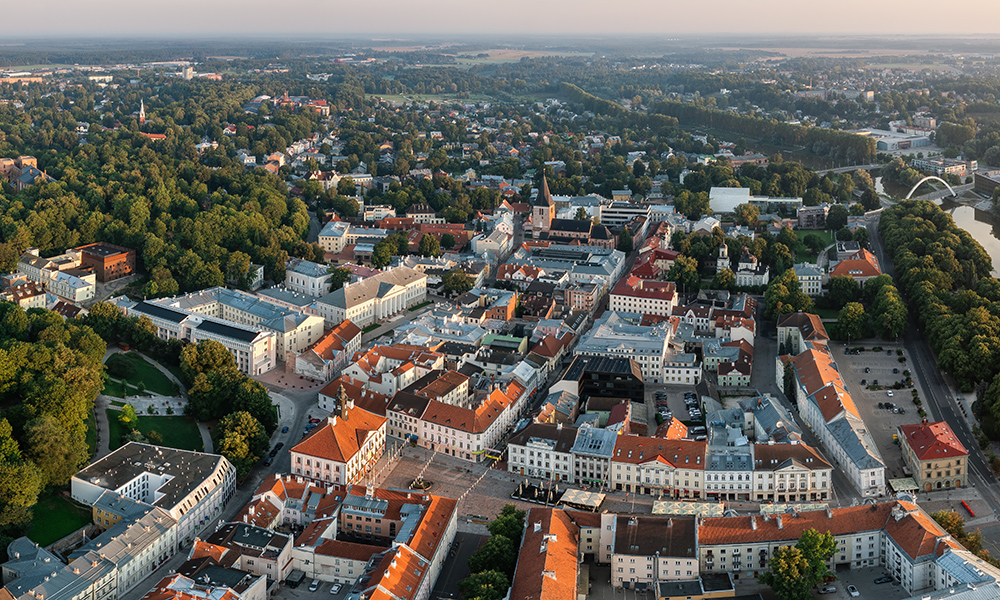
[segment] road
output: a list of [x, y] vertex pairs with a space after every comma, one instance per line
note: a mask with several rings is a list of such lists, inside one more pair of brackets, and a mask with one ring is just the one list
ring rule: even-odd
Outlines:
[[[946, 421], [969, 452], [969, 482], [977, 487], [985, 501], [997, 515], [1000, 510], [1000, 486], [987, 461], [972, 433], [970, 419], [959, 406], [953, 387], [937, 367], [937, 360], [925, 338], [920, 334], [915, 315], [911, 313], [908, 328], [903, 337], [903, 343], [908, 350], [915, 363], [914, 370], [920, 372], [927, 394], [926, 402], [931, 409], [931, 413]], [[870, 238], [872, 247], [884, 272], [894, 277], [894, 267], [882, 244], [881, 236], [878, 232], [880, 213], [869, 217], [869, 229], [872, 233]]]
[[865, 165], [857, 165], [824, 170], [815, 172], [818, 176], [822, 176], [828, 173], [842, 173], [851, 172], [859, 170], [867, 170], [881, 168], [882, 164], [867, 164]]
[[[915, 197], [915, 199], [938, 200], [949, 197], [953, 195], [946, 187], [944, 190], [937, 190], [930, 193]], [[974, 188], [974, 184], [966, 184], [962, 185], [951, 187], [954, 191], [954, 196], [958, 197]]]

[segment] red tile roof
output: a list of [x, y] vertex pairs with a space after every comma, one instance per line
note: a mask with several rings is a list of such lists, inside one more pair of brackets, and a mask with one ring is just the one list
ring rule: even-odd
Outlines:
[[861, 251], [853, 255], [849, 258], [839, 262], [830, 273], [830, 277], [842, 276], [871, 278], [882, 274], [877, 258], [872, 253], [867, 250], [863, 249]]
[[707, 442], [703, 441], [671, 440], [667, 439], [628, 435], [621, 435], [617, 438], [611, 461], [620, 463], [641, 464], [652, 462], [659, 462], [668, 464], [680, 469], [704, 470]]
[[323, 425], [318, 427], [308, 436], [292, 448], [292, 452], [303, 454], [331, 461], [346, 463], [360, 451], [368, 437], [386, 425], [386, 418], [356, 406], [346, 410], [344, 417], [332, 417]]
[[509, 597], [518, 600], [576, 600], [579, 571], [579, 562], [577, 554], [579, 541], [579, 528], [567, 512], [559, 509], [545, 508], [531, 508], [526, 519], [527, 526], [518, 555], [517, 565]]
[[617, 283], [612, 292], [613, 295], [669, 301], [673, 301], [676, 296], [676, 284], [672, 282], [651, 281], [632, 275], [623, 278]]
[[929, 423], [925, 420], [920, 424], [901, 425], [900, 429], [906, 441], [912, 449], [918, 460], [927, 460], [951, 458], [968, 455], [968, 451], [957, 438], [948, 424], [944, 421]]

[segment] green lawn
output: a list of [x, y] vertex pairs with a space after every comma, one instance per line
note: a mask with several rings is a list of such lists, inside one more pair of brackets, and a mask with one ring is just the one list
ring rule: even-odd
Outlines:
[[379, 328], [381, 325], [381, 323], [373, 323], [363, 329], [363, 333], [367, 333]]
[[827, 319], [837, 319], [839, 316], [839, 311], [834, 309], [814, 309], [813, 313], [814, 312], [822, 318]]
[[136, 352], [118, 353], [121, 358], [128, 360], [135, 372], [123, 382], [135, 387], [141, 383], [147, 391], [166, 396], [173, 396], [179, 393], [178, 386], [145, 358]]
[[409, 309], [409, 311], [418, 311], [423, 308], [433, 303], [434, 302], [429, 300], [414, 306]]
[[93, 410], [88, 414], [87, 423], [86, 440], [88, 447], [90, 458], [96, 454], [97, 442], [96, 419]]
[[[159, 433], [163, 440], [161, 445], [174, 448], [187, 450], [202, 451], [203, 447], [201, 436], [197, 424], [193, 418], [185, 416], [148, 416], [138, 415], [138, 430], [146, 436], [152, 431]], [[122, 445], [121, 439], [126, 432], [118, 419], [121, 411], [106, 409], [109, 422], [109, 446], [113, 451]]]
[[46, 546], [66, 536], [91, 522], [92, 518], [92, 510], [63, 497], [56, 492], [49, 492], [44, 495], [40, 496], [37, 503], [33, 508], [34, 518], [28, 530], [27, 535], [31, 540], [42, 546]]

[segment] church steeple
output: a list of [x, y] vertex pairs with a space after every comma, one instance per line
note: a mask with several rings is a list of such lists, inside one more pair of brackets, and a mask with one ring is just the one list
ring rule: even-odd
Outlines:
[[144, 107], [144, 100], [140, 99], [140, 108], [138, 116], [138, 121], [140, 125], [144, 125], [146, 118]]
[[348, 396], [343, 384], [341, 384], [337, 393], [333, 410], [333, 415], [342, 418], [346, 418], [348, 409], [353, 403]]
[[546, 177], [543, 172], [543, 177], [540, 189], [536, 197], [535, 206], [554, 206], [555, 204], [550, 193]]

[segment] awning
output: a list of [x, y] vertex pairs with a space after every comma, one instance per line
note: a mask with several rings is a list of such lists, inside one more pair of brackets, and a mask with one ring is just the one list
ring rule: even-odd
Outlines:
[[591, 492], [575, 489], [567, 489], [561, 498], [559, 503], [596, 511], [605, 498], [605, 494]]
[[654, 501], [652, 510], [652, 514], [658, 514], [676, 516], [692, 516], [721, 517], [724, 513], [724, 504], [719, 502], [684, 502], [662, 501]]
[[915, 491], [919, 491], [919, 488], [915, 481], [912, 477], [905, 477], [907, 478], [891, 479], [887, 481], [891, 489], [895, 492]]

